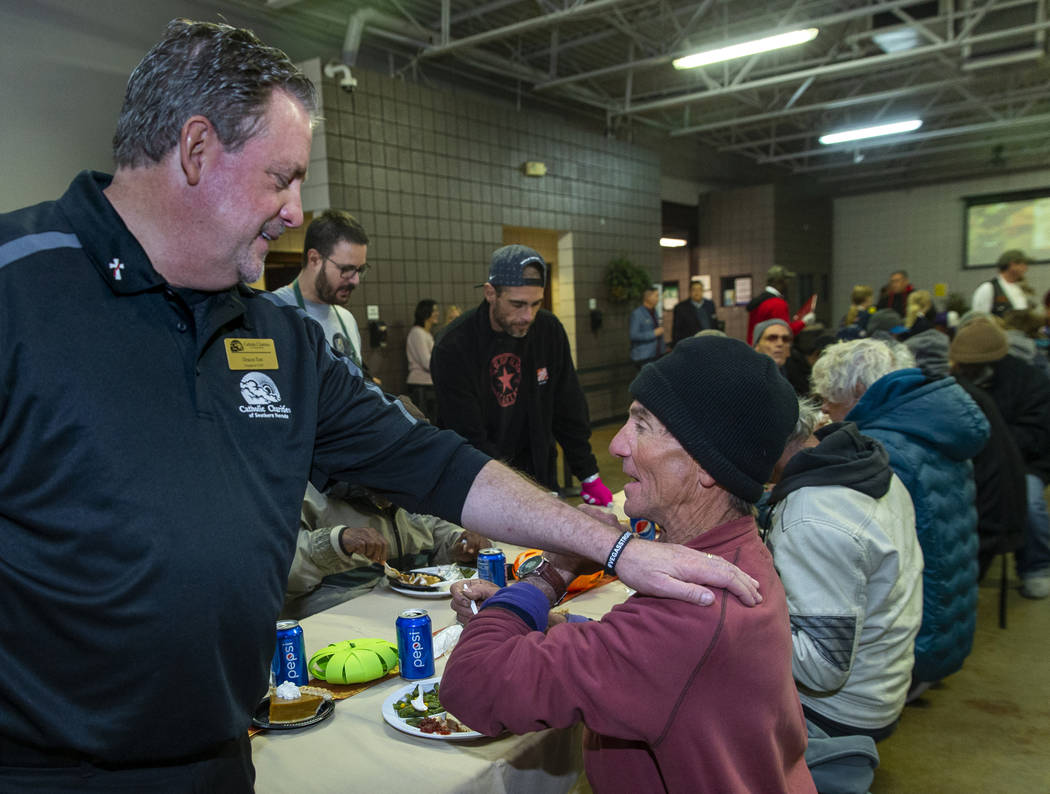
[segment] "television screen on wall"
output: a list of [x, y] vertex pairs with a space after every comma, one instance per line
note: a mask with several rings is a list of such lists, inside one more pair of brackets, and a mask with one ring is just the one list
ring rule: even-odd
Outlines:
[[1002, 252], [1013, 249], [1021, 249], [1035, 262], [1050, 262], [1050, 188], [1011, 193], [964, 197], [965, 211], [964, 267], [973, 268], [994, 266]]

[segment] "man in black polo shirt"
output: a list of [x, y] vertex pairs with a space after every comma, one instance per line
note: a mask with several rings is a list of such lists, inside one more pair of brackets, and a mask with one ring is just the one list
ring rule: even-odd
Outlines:
[[[303, 221], [300, 190], [308, 167], [317, 100], [313, 85], [283, 54], [233, 26], [175, 20], [131, 76], [114, 140], [115, 175], [82, 172], [59, 200], [0, 215], [0, 612], [4, 613], [0, 666], [0, 791], [251, 791], [254, 779], [246, 728], [264, 692], [306, 482], [348, 481], [374, 489], [409, 510], [430, 512], [492, 538], [578, 553], [600, 562], [616, 547], [620, 534], [539, 491], [456, 436], [419, 422], [326, 343], [322, 328], [296, 306], [278, 306], [245, 285], [259, 279], [270, 242]], [[637, 589], [709, 604], [714, 597], [695, 581], [731, 588], [748, 604], [756, 602], [752, 580], [727, 563], [667, 544], [636, 543], [620, 558], [615, 573]]]

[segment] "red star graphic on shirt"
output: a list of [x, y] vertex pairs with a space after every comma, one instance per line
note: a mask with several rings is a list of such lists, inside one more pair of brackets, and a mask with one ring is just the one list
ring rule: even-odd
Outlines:
[[492, 390], [500, 407], [508, 407], [515, 404], [521, 379], [521, 362], [520, 357], [512, 353], [502, 353], [495, 356], [490, 360], [489, 369]]

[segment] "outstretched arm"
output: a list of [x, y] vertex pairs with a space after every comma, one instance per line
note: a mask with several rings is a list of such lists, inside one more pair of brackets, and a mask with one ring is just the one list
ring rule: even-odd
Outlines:
[[[598, 521], [543, 492], [502, 464], [490, 460], [481, 470], [472, 484], [462, 510], [462, 525], [496, 540], [576, 555], [603, 564], [619, 536], [619, 531]], [[675, 598], [706, 605], [715, 599], [708, 587], [726, 588], [746, 605], [755, 605], [761, 601], [757, 582], [734, 565], [721, 558], [675, 545], [636, 540], [627, 544], [616, 566], [616, 573], [626, 585], [644, 594]]]

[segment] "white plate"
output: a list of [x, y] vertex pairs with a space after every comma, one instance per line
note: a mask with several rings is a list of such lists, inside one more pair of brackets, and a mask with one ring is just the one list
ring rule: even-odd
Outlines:
[[[382, 706], [382, 715], [385, 721], [395, 729], [410, 735], [426, 739], [444, 741], [458, 741], [482, 738], [486, 738], [484, 734], [474, 731], [447, 734], [425, 733], [417, 728], [409, 725], [394, 712], [394, 704], [407, 695], [415, 693], [416, 687], [421, 685], [424, 692], [432, 690], [434, 685], [440, 683], [440, 678], [436, 677], [428, 679], [423, 679], [400, 687], [387, 697]], [[443, 716], [442, 712], [433, 716]]]
[[[446, 598], [451, 597], [450, 588], [452, 584], [465, 578], [476, 578], [476, 569], [465, 565], [448, 564], [448, 565], [435, 566], [411, 569], [410, 573], [421, 573], [442, 576], [446, 577], [444, 581], [439, 582], [434, 585], [435, 590], [421, 590], [404, 587], [391, 580], [389, 582], [391, 589], [399, 593], [410, 597], [427, 599]], [[475, 572], [472, 577], [464, 577], [460, 575], [459, 568], [465, 568]], [[453, 572], [450, 578], [449, 571]]]

